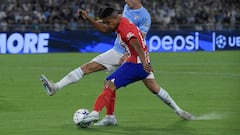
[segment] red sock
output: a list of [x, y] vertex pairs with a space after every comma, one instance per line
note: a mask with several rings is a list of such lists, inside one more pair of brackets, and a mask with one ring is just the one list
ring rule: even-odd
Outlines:
[[116, 93], [115, 91], [114, 91], [111, 96], [110, 100], [106, 105], [106, 114], [109, 115], [113, 115], [114, 113], [115, 106], [113, 105], [115, 105]]
[[99, 112], [100, 111], [101, 111], [106, 104], [110, 104], [108, 103], [110, 100], [111, 96], [113, 92], [114, 91], [109, 88], [104, 88], [102, 92], [98, 97], [94, 105], [93, 111], [94, 110]]

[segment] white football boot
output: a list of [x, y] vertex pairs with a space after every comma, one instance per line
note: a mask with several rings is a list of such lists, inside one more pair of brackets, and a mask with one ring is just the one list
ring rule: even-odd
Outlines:
[[85, 123], [93, 122], [97, 122], [99, 119], [99, 113], [96, 111], [92, 111], [92, 112], [88, 114], [85, 118], [83, 118], [82, 122]]
[[55, 94], [56, 92], [56, 87], [55, 87], [53, 82], [48, 80], [46, 76], [42, 75], [41, 74], [40, 80], [42, 83], [42, 84], [46, 91], [49, 97], [50, 96], [51, 96]]
[[94, 124], [96, 126], [113, 126], [117, 125], [117, 121], [115, 117], [105, 116], [102, 120]]
[[178, 112], [176, 112], [178, 116], [179, 116], [185, 120], [194, 120], [195, 117], [190, 113], [182, 110]]

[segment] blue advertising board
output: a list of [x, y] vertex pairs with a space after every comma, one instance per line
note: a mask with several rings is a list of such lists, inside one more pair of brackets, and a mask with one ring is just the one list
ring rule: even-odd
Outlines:
[[[77, 31], [49, 32], [36, 33], [20, 32], [12, 32], [0, 33], [0, 54], [22, 54], [41, 53], [64, 52], [103, 52], [113, 47], [113, 45], [116, 35], [115, 33], [109, 34], [104, 34], [94, 30], [84, 30], [82, 31]], [[203, 51], [207, 51], [214, 52], [212, 51], [231, 50], [240, 50], [240, 31], [150, 31], [146, 37], [146, 41], [150, 52], [186, 52]]]
[[154, 32], [154, 31], [148, 34], [147, 42], [149, 49], [150, 52], [183, 52], [202, 51], [214, 51], [214, 49], [212, 45], [211, 33], [205, 32], [177, 31], [158, 31]]
[[235, 49], [239, 50], [240, 48], [240, 31], [231, 31], [227, 32], [221, 31], [223, 32], [214, 32], [212, 33], [213, 45], [217, 51], [222, 50], [237, 50]]

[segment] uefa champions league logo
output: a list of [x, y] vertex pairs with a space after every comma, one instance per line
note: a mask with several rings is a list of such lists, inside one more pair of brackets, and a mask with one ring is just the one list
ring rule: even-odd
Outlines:
[[220, 35], [216, 37], [216, 44], [218, 48], [224, 48], [226, 45], [227, 44], [226, 37], [222, 35]]

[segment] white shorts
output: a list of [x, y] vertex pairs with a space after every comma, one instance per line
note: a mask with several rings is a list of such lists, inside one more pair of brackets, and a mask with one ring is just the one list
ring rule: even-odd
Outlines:
[[120, 65], [119, 62], [121, 58], [124, 54], [122, 54], [118, 52], [113, 49], [111, 49], [97, 56], [90, 61], [92, 61], [96, 62], [106, 67], [106, 71], [108, 72], [112, 72], [113, 71]]

